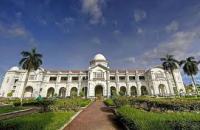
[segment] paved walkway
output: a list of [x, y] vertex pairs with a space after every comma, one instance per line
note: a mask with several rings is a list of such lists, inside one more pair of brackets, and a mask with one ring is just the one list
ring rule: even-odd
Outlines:
[[124, 129], [120, 123], [116, 120], [116, 118], [110, 109], [104, 105], [102, 101], [96, 101], [87, 108], [80, 113], [64, 130], [124, 130]]

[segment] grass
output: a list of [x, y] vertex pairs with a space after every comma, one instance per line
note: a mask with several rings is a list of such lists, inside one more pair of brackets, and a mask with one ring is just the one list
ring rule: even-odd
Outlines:
[[151, 130], [161, 129], [162, 127], [162, 130], [181, 129], [181, 130], [184, 129], [193, 130], [200, 129], [200, 114], [194, 113], [185, 112], [167, 113], [163, 113], [149, 112], [133, 108], [129, 106], [123, 106], [119, 108], [118, 107], [117, 112], [121, 120], [125, 122], [129, 127], [131, 129]]
[[0, 114], [11, 112], [22, 110], [27, 108], [26, 107], [22, 107], [8, 106], [2, 106], [4, 107], [0, 107]]
[[49, 112], [45, 113], [36, 113], [24, 116], [18, 117], [16, 118], [3, 121], [0, 122], [0, 129], [9, 129], [20, 130], [54, 130], [58, 129], [64, 125], [65, 123], [69, 121], [71, 117], [76, 113], [74, 112]]

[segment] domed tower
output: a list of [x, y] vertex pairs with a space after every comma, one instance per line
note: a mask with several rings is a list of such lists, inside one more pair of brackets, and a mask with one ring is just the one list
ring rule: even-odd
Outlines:
[[104, 67], [108, 67], [108, 63], [105, 57], [101, 54], [98, 54], [94, 56], [93, 60], [90, 61], [90, 67], [92, 67], [98, 65], [103, 65]]

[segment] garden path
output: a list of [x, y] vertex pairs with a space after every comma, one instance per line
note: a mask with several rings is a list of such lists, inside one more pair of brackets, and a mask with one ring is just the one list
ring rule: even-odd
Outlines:
[[124, 130], [124, 128], [121, 123], [117, 121], [116, 116], [112, 113], [111, 109], [104, 105], [105, 104], [101, 101], [96, 101], [93, 103], [88, 107], [81, 112], [69, 125], [64, 128], [64, 130]]

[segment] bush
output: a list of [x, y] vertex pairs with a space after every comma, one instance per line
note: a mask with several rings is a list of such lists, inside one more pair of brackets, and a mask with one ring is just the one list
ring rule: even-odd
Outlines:
[[[32, 98], [27, 98], [29, 99], [24, 98], [22, 102], [24, 103], [22, 105], [25, 106], [37, 106], [40, 104], [37, 102], [38, 101]], [[14, 106], [20, 106], [20, 104], [21, 106], [20, 99], [15, 99], [10, 101], [12, 102]]]
[[113, 98], [114, 104], [118, 107], [125, 105], [130, 105], [137, 108], [141, 108], [148, 111], [156, 110], [161, 111], [200, 111], [200, 102], [199, 98], [160, 98], [142, 97], [130, 97], [121, 96]]
[[116, 107], [125, 106], [123, 105], [131, 104], [129, 102], [129, 98], [126, 96], [120, 96], [113, 98], [113, 101]]
[[200, 100], [193, 99], [181, 98], [144, 98], [138, 97], [140, 98], [131, 98], [130, 101], [130, 105], [139, 107], [149, 111], [151, 111], [152, 108], [160, 109], [162, 111], [169, 111], [167, 110], [176, 111], [200, 111]]
[[50, 104], [51, 106], [54, 102], [54, 99], [50, 98], [44, 98], [46, 99], [42, 99], [37, 101], [38, 105], [40, 105], [42, 109], [41, 108], [41, 112], [46, 112], [52, 110], [50, 108]]
[[59, 99], [55, 100], [55, 102], [51, 105], [50, 106], [50, 110], [55, 111], [78, 111], [80, 108], [85, 106], [89, 104], [90, 102], [90, 100], [89, 99], [73, 98], [72, 99], [70, 98], [68, 99]]
[[139, 130], [157, 130], [161, 129], [166, 130], [183, 130], [181, 129], [195, 130], [200, 129], [200, 124], [199, 126], [200, 121], [200, 117], [198, 114], [194, 113], [183, 112], [165, 113], [148, 112], [143, 110], [136, 109], [126, 105], [127, 106], [123, 106], [117, 109], [117, 115], [121, 121], [123, 121], [130, 129]]
[[105, 105], [110, 106], [115, 106], [115, 105], [112, 99], [107, 99], [105, 100], [104, 101]]
[[12, 97], [13, 95], [13, 91], [12, 91], [8, 93], [7, 94], [8, 97]]

